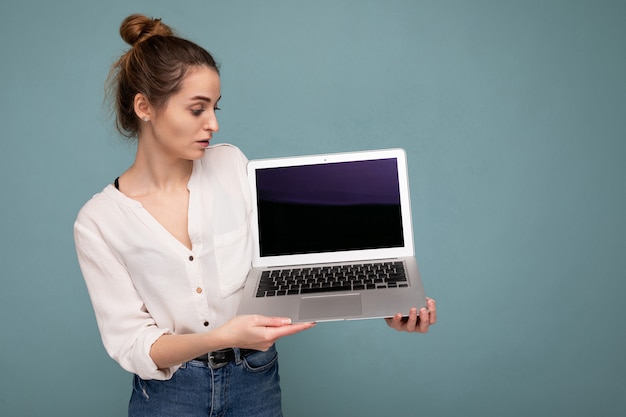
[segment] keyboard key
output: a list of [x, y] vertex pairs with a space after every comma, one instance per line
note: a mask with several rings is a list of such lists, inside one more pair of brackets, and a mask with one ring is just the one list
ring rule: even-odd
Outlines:
[[308, 294], [313, 293], [328, 292], [347, 291], [351, 291], [352, 288], [349, 286], [336, 286], [338, 287], [318, 288], [304, 288], [301, 290], [301, 294]]

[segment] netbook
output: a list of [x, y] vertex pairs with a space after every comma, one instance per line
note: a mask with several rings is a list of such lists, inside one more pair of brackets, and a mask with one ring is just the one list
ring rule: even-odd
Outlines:
[[401, 149], [380, 150], [256, 160], [248, 162], [248, 176], [253, 197], [252, 230], [254, 241], [253, 267], [248, 276], [238, 314], [258, 314], [270, 316], [290, 317], [293, 322], [345, 320], [390, 317], [398, 313], [408, 314], [410, 307], [426, 307], [426, 300], [414, 252], [406, 153]]

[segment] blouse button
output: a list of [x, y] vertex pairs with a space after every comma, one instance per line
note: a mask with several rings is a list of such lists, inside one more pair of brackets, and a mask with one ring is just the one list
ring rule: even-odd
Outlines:
[[202, 289], [201, 287], [197, 287], [196, 292], [199, 294], [201, 294], [203, 290]]
[[193, 261], [194, 259], [194, 257], [193, 256], [189, 256], [188, 260], [189, 258], [189, 261]]
[[210, 326], [209, 325], [209, 322], [207, 321], [206, 321], [202, 324], [206, 327]]

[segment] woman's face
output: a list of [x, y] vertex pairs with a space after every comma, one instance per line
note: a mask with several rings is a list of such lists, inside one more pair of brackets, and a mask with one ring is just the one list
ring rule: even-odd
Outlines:
[[151, 137], [154, 141], [154, 145], [160, 148], [169, 155], [188, 160], [194, 160], [202, 157], [209, 144], [213, 134], [219, 130], [219, 126], [216, 115], [217, 105], [221, 96], [220, 89], [220, 79], [218, 73], [213, 69], [205, 67], [199, 67], [191, 70], [184, 80], [180, 91], [171, 96], [163, 108], [157, 109], [142, 133]]

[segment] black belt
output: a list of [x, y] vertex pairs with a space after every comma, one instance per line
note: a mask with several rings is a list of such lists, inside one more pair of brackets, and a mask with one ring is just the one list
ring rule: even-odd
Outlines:
[[[235, 351], [231, 348], [229, 348], [220, 350], [207, 353], [194, 359], [195, 361], [199, 361], [213, 367], [226, 364], [235, 360]], [[258, 351], [250, 349], [239, 349], [242, 358]]]

